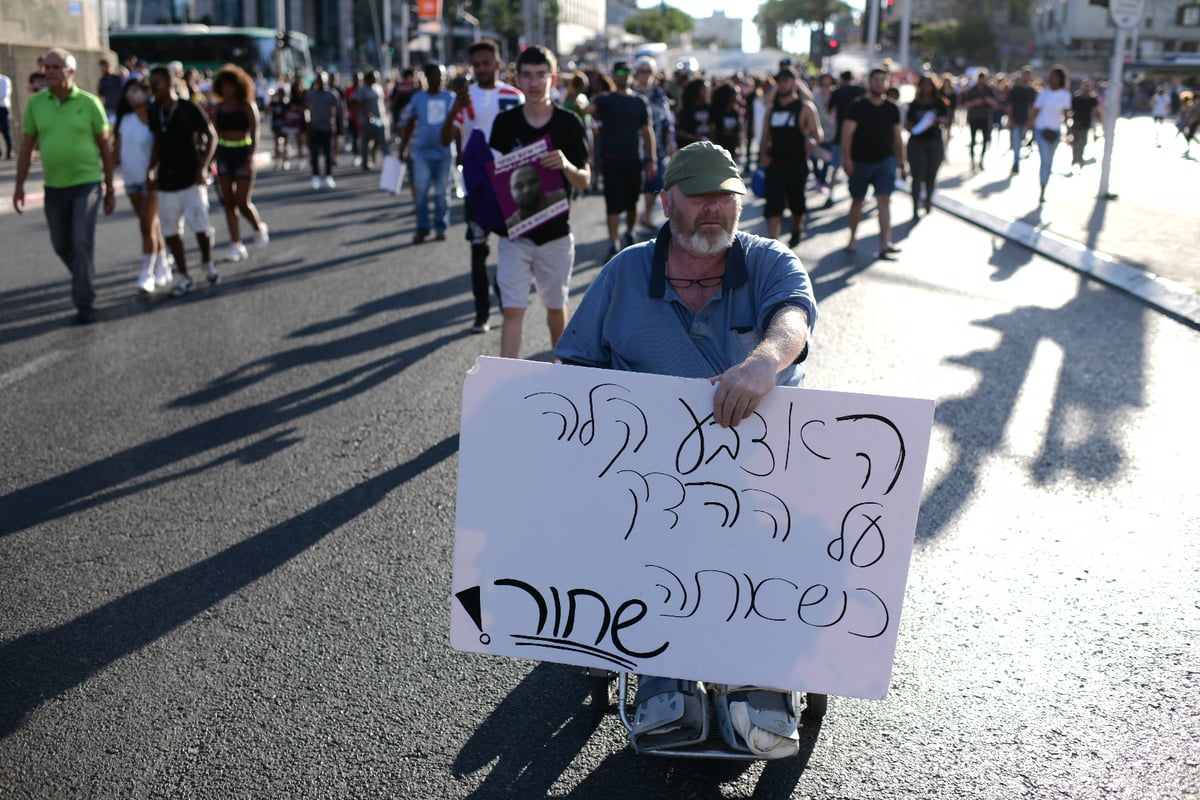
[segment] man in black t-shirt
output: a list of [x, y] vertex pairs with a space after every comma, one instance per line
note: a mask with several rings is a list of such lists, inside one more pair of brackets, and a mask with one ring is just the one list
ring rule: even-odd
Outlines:
[[195, 234], [200, 249], [202, 265], [211, 284], [217, 285], [222, 276], [212, 261], [213, 230], [208, 215], [208, 166], [215, 154], [218, 142], [216, 132], [205, 113], [193, 101], [176, 97], [173, 77], [166, 66], [157, 66], [150, 72], [149, 81], [155, 101], [149, 112], [149, 125], [155, 137], [150, 169], [157, 184], [159, 217], [163, 234], [181, 277], [169, 294], [175, 298], [191, 292], [194, 282], [188, 273], [182, 235], [184, 221]]
[[[503, 316], [501, 339], [501, 357], [519, 358], [524, 314], [528, 304], [530, 283], [536, 285], [546, 312], [552, 350], [566, 326], [569, 285], [574, 259], [574, 240], [569, 223], [569, 201], [564, 192], [561, 201], [568, 204], [566, 213], [553, 217], [518, 236], [508, 236], [500, 238], [496, 280]], [[570, 185], [583, 190], [588, 186], [591, 178], [586, 134], [577, 115], [553, 105], [551, 94], [557, 79], [557, 62], [553, 53], [541, 46], [533, 45], [523, 51], [517, 59], [517, 86], [525, 95], [525, 104], [500, 113], [493, 122], [489, 145], [499, 153], [508, 153], [549, 136], [550, 146], [537, 164], [543, 170], [558, 170]], [[513, 186], [514, 199], [521, 205], [524, 188]], [[527, 218], [518, 211], [509, 224], [523, 221]]]
[[1034, 74], [1032, 67], [1026, 66], [1021, 71], [1018, 84], [1011, 89], [1007, 98], [1006, 113], [1010, 129], [1013, 158], [1012, 174], [1018, 174], [1022, 148], [1029, 126], [1032, 107], [1037, 97], [1037, 89], [1033, 86]]
[[[853, 104], [866, 93], [866, 88], [853, 83], [853, 74], [849, 71], [843, 71], [839, 77], [839, 86], [830, 93], [826, 110], [833, 113], [836, 121], [836, 129], [831, 136], [833, 143], [830, 147], [832, 158], [831, 162], [832, 172], [828, 179], [831, 192], [825, 207], [832, 207], [832, 188], [836, 183], [838, 167], [842, 167], [843, 157], [841, 146], [841, 135], [846, 113]], [[827, 136], [832, 133], [826, 130]]]
[[[630, 82], [631, 70], [627, 62], [619, 61], [614, 64], [612, 77], [617, 91], [602, 94], [595, 98], [588, 111], [601, 125], [600, 154], [610, 246], [609, 259], [623, 247], [633, 244], [637, 201], [643, 185], [657, 176], [657, 150], [651, 112], [645, 98], [633, 91]], [[621, 213], [626, 215], [627, 230], [623, 240], [619, 238]]]
[[845, 252], [854, 253], [857, 245], [856, 233], [868, 187], [874, 186], [880, 221], [880, 245], [877, 257], [887, 259], [900, 251], [891, 243], [890, 208], [890, 195], [893, 191], [897, 166], [902, 177], [907, 177], [906, 159], [898, 105], [886, 98], [889, 77], [886, 71], [876, 68], [869, 75], [867, 95], [856, 101], [848, 111], [842, 130], [841, 141], [852, 201], [849, 216], [850, 239]]

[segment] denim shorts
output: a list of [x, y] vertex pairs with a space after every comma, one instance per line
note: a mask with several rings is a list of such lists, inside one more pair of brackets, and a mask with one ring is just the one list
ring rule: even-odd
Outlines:
[[147, 183], [125, 183], [125, 191], [127, 195], [134, 194], [147, 194]]
[[897, 163], [895, 156], [889, 156], [883, 160], [876, 162], [867, 162], [855, 161], [853, 174], [848, 181], [849, 192], [853, 200], [863, 200], [866, 196], [868, 187], [873, 186], [876, 197], [887, 196], [891, 194], [895, 187], [895, 178]]

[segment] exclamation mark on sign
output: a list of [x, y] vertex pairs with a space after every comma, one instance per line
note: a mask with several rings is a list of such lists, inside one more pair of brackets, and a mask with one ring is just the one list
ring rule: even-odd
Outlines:
[[455, 596], [481, 633], [479, 640], [484, 645], [490, 644], [490, 636], [482, 631], [481, 590], [479, 586], [475, 586], [457, 592]]

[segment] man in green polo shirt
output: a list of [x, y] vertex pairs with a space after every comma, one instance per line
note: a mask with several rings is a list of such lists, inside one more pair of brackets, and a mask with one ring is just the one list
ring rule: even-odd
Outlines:
[[76, 321], [85, 324], [94, 322], [94, 234], [103, 181], [103, 206], [105, 214], [111, 214], [115, 208], [112, 158], [107, 136], [108, 123], [103, 105], [98, 97], [75, 86], [76, 61], [73, 54], [56, 47], [44, 55], [43, 66], [48, 90], [30, 96], [25, 110], [22, 141], [12, 202], [15, 210], [21, 214], [25, 202], [24, 181], [28, 174], [35, 145], [39, 147], [43, 169], [45, 193], [44, 208], [53, 248], [72, 275], [72, 298], [77, 308]]

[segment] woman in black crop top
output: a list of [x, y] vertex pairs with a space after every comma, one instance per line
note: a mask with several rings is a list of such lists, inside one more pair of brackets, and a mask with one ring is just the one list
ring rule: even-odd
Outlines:
[[262, 221], [251, 199], [254, 180], [254, 161], [259, 125], [259, 113], [254, 101], [254, 83], [248, 74], [238, 66], [230, 64], [223, 67], [213, 78], [212, 90], [219, 99], [215, 108], [214, 121], [218, 139], [218, 145], [215, 158], [221, 195], [230, 236], [230, 244], [224, 260], [239, 261], [248, 258], [248, 252], [241, 240], [238, 212], [248, 220], [256, 233], [256, 243], [260, 248], [269, 242], [268, 227]]

